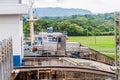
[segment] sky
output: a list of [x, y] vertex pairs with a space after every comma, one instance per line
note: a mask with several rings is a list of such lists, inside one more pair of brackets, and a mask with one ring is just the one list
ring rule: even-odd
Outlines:
[[[33, 0], [34, 4], [34, 7], [43, 7], [41, 8], [46, 7], [54, 7], [69, 8], [74, 8], [85, 9], [89, 10], [93, 13], [107, 13], [111, 12], [120, 11], [120, 0]], [[28, 1], [30, 0], [22, 0], [23, 5], [24, 4], [28, 4], [29, 2]]]

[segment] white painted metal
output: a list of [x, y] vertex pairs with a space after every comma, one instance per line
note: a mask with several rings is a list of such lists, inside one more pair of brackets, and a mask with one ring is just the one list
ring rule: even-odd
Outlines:
[[0, 0], [0, 40], [3, 40], [5, 38], [12, 37], [13, 41], [13, 55], [18, 55], [22, 57], [23, 55], [23, 43], [22, 45], [23, 41], [22, 43], [23, 39], [23, 35], [22, 20], [22, 14], [24, 14], [28, 12], [27, 6], [22, 4], [20, 4], [21, 0]]
[[21, 2], [21, 0], [0, 0], [0, 3], [3, 3], [7, 4], [8, 2], [8, 4], [12, 3], [13, 4], [17, 4]]
[[34, 26], [33, 13], [33, 4], [32, 0], [29, 0], [30, 8], [30, 21], [29, 19], [30, 25], [30, 33], [31, 45], [35, 44], [34, 43]]
[[23, 14], [26, 14], [28, 12], [27, 7], [26, 5], [22, 4], [4, 4], [0, 3], [0, 15], [12, 15], [16, 16], [14, 15], [19, 16]]

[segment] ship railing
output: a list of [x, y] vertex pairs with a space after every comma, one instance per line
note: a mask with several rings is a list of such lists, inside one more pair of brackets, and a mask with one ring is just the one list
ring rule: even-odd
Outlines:
[[13, 54], [12, 47], [12, 39], [10, 38], [8, 39], [4, 39], [4, 40], [0, 42], [0, 80], [10, 80], [11, 78], [11, 74], [13, 67], [13, 63], [12, 58], [13, 56], [12, 52]]

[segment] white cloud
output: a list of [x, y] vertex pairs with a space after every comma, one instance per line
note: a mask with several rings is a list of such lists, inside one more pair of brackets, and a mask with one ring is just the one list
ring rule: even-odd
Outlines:
[[[119, 0], [34, 0], [35, 6], [36, 7], [56, 7], [71, 8], [80, 8], [89, 10], [95, 13], [102, 13], [109, 12], [120, 11], [120, 6], [119, 2], [120, 2]], [[28, 0], [23, 0], [23, 4], [24, 3], [28, 4]]]

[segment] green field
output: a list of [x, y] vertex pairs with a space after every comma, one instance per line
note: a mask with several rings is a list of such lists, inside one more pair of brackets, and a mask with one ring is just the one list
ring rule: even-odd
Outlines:
[[86, 37], [86, 36], [81, 37], [77, 36], [72, 36], [67, 38], [69, 39], [66, 41], [73, 42], [78, 42], [83, 45], [87, 46], [100, 52], [109, 56], [113, 58], [114, 56], [114, 49], [115, 51], [114, 47], [115, 49], [114, 45], [115, 41], [114, 43], [114, 36], [96, 36], [96, 44], [95, 41], [95, 36], [90, 36]]

